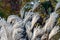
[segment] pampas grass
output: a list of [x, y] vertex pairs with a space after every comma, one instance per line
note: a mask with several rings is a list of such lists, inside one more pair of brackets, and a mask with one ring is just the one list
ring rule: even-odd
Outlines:
[[[39, 26], [35, 25], [37, 26], [34, 26], [37, 22], [40, 17], [38, 13], [34, 13], [33, 11], [39, 4], [40, 3], [36, 3], [33, 7], [32, 9], [27, 12], [25, 12], [26, 13], [28, 14], [24, 14], [24, 13], [24, 9], [23, 9], [19, 12], [21, 12], [21, 17], [19, 17], [15, 15], [10, 15], [7, 19], [7, 21], [3, 18], [0, 17], [0, 40], [50, 40], [52, 37], [58, 33], [60, 28], [58, 24], [57, 26], [55, 25], [54, 25], [56, 21], [57, 16], [58, 18], [58, 12], [57, 14], [55, 10], [54, 12], [50, 14], [50, 16], [46, 22], [44, 27]], [[23, 19], [23, 15], [25, 15], [24, 17]], [[37, 4], [37, 5], [36, 6], [36, 4]], [[60, 4], [59, 3], [59, 5], [60, 5]], [[56, 8], [56, 10], [57, 10], [57, 9]]]

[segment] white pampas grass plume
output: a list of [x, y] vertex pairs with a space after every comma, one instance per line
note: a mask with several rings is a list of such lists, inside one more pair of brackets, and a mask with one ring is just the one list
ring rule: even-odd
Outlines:
[[48, 38], [48, 34], [44, 34], [43, 36], [42, 34], [41, 40], [47, 40]]
[[29, 40], [31, 40], [32, 36], [31, 26], [31, 22], [29, 21], [28, 21], [25, 26], [26, 28], [26, 32]]
[[31, 28], [31, 23], [32, 22], [28, 21], [25, 26], [27, 31], [29, 31]]
[[[24, 30], [24, 23], [23, 22], [18, 22], [15, 24], [14, 25], [12, 29], [12, 34], [13, 34], [12, 36], [14, 40], [20, 40], [20, 39], [22, 40], [24, 36], [24, 35], [27, 35], [25, 34], [25, 30]], [[21, 39], [22, 38], [22, 39]]]
[[22, 21], [23, 20], [16, 15], [10, 15], [7, 19], [7, 23], [9, 23], [13, 25], [14, 24], [17, 22]]
[[52, 30], [49, 35], [49, 39], [50, 39], [59, 32], [59, 26], [55, 26]]
[[35, 40], [38, 36], [42, 36], [44, 34], [44, 30], [39, 27], [35, 27], [37, 28], [34, 28], [33, 37], [32, 35], [32, 40]]
[[58, 17], [58, 13], [57, 15], [54, 11], [50, 16], [50, 17], [46, 22], [44, 27], [43, 28], [43, 29], [48, 31], [49, 33], [51, 29], [52, 29], [57, 17]]
[[1, 19], [0, 22], [1, 27], [2, 25], [3, 31], [1, 36], [1, 40], [12, 40], [12, 37], [11, 39], [12, 36], [11, 37], [9, 28], [10, 27], [4, 19]]
[[37, 21], [39, 18], [39, 14], [38, 16], [37, 14], [33, 16], [31, 24], [31, 29], [32, 29], [34, 25]]
[[21, 21], [17, 22], [14, 24], [12, 29], [21, 28], [25, 27], [24, 26], [22, 21], [20, 22]]
[[[0, 40], [4, 39], [2, 40], [8, 40], [6, 35], [6, 31], [4, 27], [3, 26], [5, 22], [6, 24], [6, 21], [0, 17], [0, 28], [1, 26], [0, 31]], [[3, 35], [4, 35], [4, 36], [3, 37]]]
[[12, 37], [14, 40], [18, 40], [22, 38], [24, 35], [22, 34], [24, 30], [20, 28], [16, 29], [14, 29]]
[[34, 14], [34, 12], [28, 12], [23, 21], [25, 24], [30, 18], [31, 20]]

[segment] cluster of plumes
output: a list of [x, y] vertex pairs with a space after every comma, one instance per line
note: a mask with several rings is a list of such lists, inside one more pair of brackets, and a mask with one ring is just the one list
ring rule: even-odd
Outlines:
[[[50, 13], [50, 16], [47, 20], [44, 27], [38, 26], [39, 25], [35, 26], [34, 26], [36, 22], [37, 24], [37, 22], [40, 17], [38, 13], [34, 13], [33, 11], [39, 4], [40, 3], [36, 3], [31, 10], [28, 11], [30, 12], [24, 12], [23, 7], [21, 11], [20, 10], [21, 14], [20, 12], [21, 16], [22, 17], [15, 16], [17, 15], [12, 15], [7, 18], [7, 22], [4, 18], [0, 18], [0, 40], [50, 40], [53, 36], [59, 32], [59, 27], [60, 29], [59, 25], [54, 25], [55, 22], [57, 17], [58, 17], [58, 12], [57, 14], [55, 10], [51, 15]], [[60, 6], [60, 3], [58, 3], [56, 7], [56, 11]], [[58, 7], [58, 8], [57, 9], [57, 7]]]

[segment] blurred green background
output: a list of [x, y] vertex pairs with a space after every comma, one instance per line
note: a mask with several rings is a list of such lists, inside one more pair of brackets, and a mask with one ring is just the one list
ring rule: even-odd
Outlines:
[[59, 2], [60, 2], [60, 0], [56, 0]]
[[[0, 0], [0, 15], [1, 17], [7, 18], [7, 16], [11, 15], [11, 14], [16, 14], [16, 15], [19, 15], [20, 10], [25, 4], [27, 4], [27, 2], [31, 2], [31, 1], [34, 2], [34, 1], [38, 1], [38, 0]], [[53, 8], [55, 5], [57, 3], [55, 1], [57, 1], [57, 0], [51, 0], [51, 3], [53, 5]], [[39, 0], [41, 3], [45, 3], [46, 2], [46, 0]], [[49, 5], [46, 5], [48, 7]], [[60, 0], [58, 0], [59, 2]], [[47, 2], [46, 4], [48, 4]], [[28, 5], [26, 6], [27, 7]], [[45, 4], [44, 5], [45, 5]]]
[[[26, 2], [30, 2], [33, 1], [31, 2], [35, 1], [39, 1], [37, 0], [0, 0], [0, 16], [1, 16], [5, 18], [10, 15], [13, 14], [19, 15], [20, 9], [26, 4], [28, 3]], [[58, 1], [56, 2], [60, 1], [60, 0], [51, 0], [51, 3], [53, 6], [54, 7], [56, 3], [55, 1]], [[40, 2], [45, 3], [47, 1], [45, 0], [39, 0]], [[48, 6], [50, 5], [45, 5]], [[46, 4], [48, 4], [47, 2]], [[27, 7], [27, 6], [26, 5], [26, 7]]]
[[[0, 12], [2, 12], [4, 13], [2, 14], [6, 13], [8, 15], [13, 14], [17, 14], [15, 15], [19, 14], [20, 9], [28, 2], [35, 1], [33, 0], [0, 0]], [[46, 0], [40, 0], [40, 2], [46, 2]], [[51, 2], [53, 2], [56, 1], [54, 0], [53, 0], [50, 2], [54, 5], [55, 4]], [[57, 1], [60, 1], [60, 0], [56, 0]], [[37, 0], [37, 1], [38, 1], [39, 0]], [[1, 14], [2, 13], [0, 13], [0, 14]]]

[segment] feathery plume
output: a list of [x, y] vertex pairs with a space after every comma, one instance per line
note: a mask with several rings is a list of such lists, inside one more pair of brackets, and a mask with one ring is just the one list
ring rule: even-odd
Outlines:
[[9, 23], [13, 25], [13, 24], [17, 22], [22, 21], [22, 19], [15, 15], [10, 15], [7, 19], [7, 23]]
[[44, 34], [44, 30], [39, 27], [35, 27], [37, 28], [34, 28], [33, 37], [32, 35], [32, 40], [35, 40], [38, 36], [42, 36]]
[[37, 21], [39, 19], [39, 15], [35, 14], [37, 15], [34, 15], [33, 19], [32, 17], [31, 28], [32, 29], [34, 25]]
[[[58, 17], [58, 13], [57, 15], [54, 11], [50, 16], [50, 17], [46, 22], [44, 27], [43, 28], [43, 29], [48, 31], [49, 33], [51, 30], [52, 29], [57, 17]], [[53, 19], [52, 20], [52, 18], [53, 18]]]
[[31, 22], [29, 21], [28, 21], [25, 26], [26, 28], [26, 32], [29, 40], [31, 40], [32, 36], [31, 26]]

